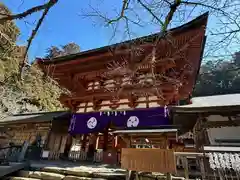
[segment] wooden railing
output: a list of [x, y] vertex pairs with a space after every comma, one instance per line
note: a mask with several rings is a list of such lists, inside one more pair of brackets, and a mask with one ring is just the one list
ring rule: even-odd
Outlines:
[[176, 175], [185, 177], [185, 179], [189, 179], [189, 176], [197, 178], [205, 179], [206, 177], [206, 172], [204, 168], [204, 157], [205, 157], [203, 153], [191, 152], [174, 152], [174, 154], [176, 158], [177, 171]]
[[69, 160], [78, 161], [83, 161], [87, 160], [87, 152], [83, 151], [79, 150], [81, 151], [73, 151], [69, 152], [69, 157], [68, 155]]
[[103, 151], [98, 151], [100, 152], [95, 152], [94, 155], [94, 162], [102, 162], [103, 160]]
[[[78, 161], [84, 161], [88, 160], [87, 157], [87, 152], [83, 151], [73, 151], [69, 153], [69, 160]], [[101, 151], [97, 152], [94, 153], [93, 161], [96, 162], [102, 162], [103, 158], [103, 152]]]
[[10, 162], [19, 162], [24, 160], [27, 150], [28, 146], [28, 142], [26, 142], [21, 146], [11, 146], [0, 148], [0, 163], [6, 165], [4, 164], [8, 164]]
[[10, 162], [18, 161], [18, 158], [20, 154], [21, 150], [21, 146], [10, 146], [6, 147], [0, 148], [0, 163], [3, 164], [8, 164], [6, 163]]

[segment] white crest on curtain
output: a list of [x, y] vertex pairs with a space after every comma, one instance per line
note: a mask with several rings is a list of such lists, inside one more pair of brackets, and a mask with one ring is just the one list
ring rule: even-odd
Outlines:
[[70, 125], [68, 131], [74, 130], [76, 121], [76, 117], [73, 113], [70, 123]]
[[87, 122], [87, 127], [90, 129], [94, 129], [97, 125], [97, 119], [95, 117], [91, 117]]
[[130, 116], [128, 120], [127, 121], [127, 127], [137, 127], [139, 123], [139, 118], [136, 116]]

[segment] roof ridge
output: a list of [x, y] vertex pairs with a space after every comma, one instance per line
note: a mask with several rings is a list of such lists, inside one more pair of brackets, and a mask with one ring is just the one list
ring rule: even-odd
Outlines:
[[[121, 42], [96, 48], [80, 52], [79, 53], [62, 56], [51, 59], [52, 60], [41, 58], [36, 58], [37, 63], [41, 64], [42, 63], [51, 64], [49, 63], [54, 63], [63, 62], [63, 60], [67, 61], [68, 60], [74, 60], [79, 57], [83, 55], [84, 55], [100, 51], [103, 51], [110, 48], [115, 47], [122, 44], [127, 44], [133, 41], [144, 39], [154, 38], [155, 37], [160, 34], [161, 34], [161, 32], [157, 32], [157, 33], [150, 34], [145, 36], [143, 36], [129, 40], [128, 40]], [[182, 30], [184, 28], [194, 27], [195, 24], [200, 21], [204, 21], [207, 22], [209, 12], [205, 12], [205, 13], [186, 23], [171, 29], [167, 30], [169, 32], [173, 32]]]
[[29, 112], [24, 113], [9, 115], [12, 116], [18, 116], [31, 115], [35, 115], [48, 114], [55, 113], [59, 113], [70, 112], [68, 111], [41, 111], [39, 112], [31, 112], [33, 113]]

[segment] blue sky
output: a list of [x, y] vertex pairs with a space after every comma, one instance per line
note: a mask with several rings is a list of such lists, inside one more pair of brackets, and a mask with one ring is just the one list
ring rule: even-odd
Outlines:
[[[84, 6], [88, 6], [88, 4], [83, 5], [82, 1], [76, 0], [71, 0], [71, 4], [68, 0], [59, 0], [59, 2], [56, 6], [52, 8], [41, 27], [37, 35], [32, 44], [30, 51], [30, 60], [36, 56], [43, 56], [47, 48], [53, 45], [63, 45], [72, 42], [79, 44], [82, 50], [92, 49], [93, 48], [102, 46], [107, 44], [109, 39], [109, 33], [106, 28], [94, 27], [93, 22], [87, 18], [83, 19], [79, 14], [81, 13]], [[22, 12], [24, 10], [33, 6], [41, 4], [45, 1], [42, 0], [3, 0], [3, 3], [14, 13]], [[26, 18], [27, 24], [23, 21], [17, 21], [17, 24], [21, 31], [21, 35], [19, 38], [19, 44], [26, 44], [26, 41], [30, 35], [32, 28], [35, 26], [30, 23], [34, 23], [41, 14], [42, 13], [38, 13]]]
[[[80, 46], [82, 51], [99, 47], [125, 39], [127, 38], [121, 33], [116, 34], [115, 39], [110, 42], [113, 33], [111, 28], [107, 28], [103, 25], [102, 21], [97, 21], [98, 19], [93, 20], [89, 18], [84, 18], [80, 15], [84, 13], [83, 10], [89, 9], [90, 0], [81, 1], [79, 0], [59, 0], [59, 2], [51, 9], [49, 13], [37, 34], [37, 35], [32, 44], [29, 53], [30, 61], [34, 60], [35, 56], [43, 57], [46, 51], [46, 49], [53, 45], [58, 46], [66, 44], [70, 42], [75, 42]], [[31, 29], [35, 27], [36, 21], [40, 17], [41, 13], [36, 13], [30, 16], [25, 19], [16, 22], [21, 31], [21, 34], [17, 43], [21, 45], [25, 45], [31, 33]], [[0, 0], [14, 13], [18, 13], [23, 11], [29, 8], [37, 5], [42, 4], [48, 0]], [[101, 9], [101, 12], [108, 12], [108, 16], [114, 16], [115, 9], [120, 9], [123, 0], [103, 0], [95, 0], [94, 4]], [[151, 33], [159, 31], [159, 27], [152, 23], [146, 23], [143, 28], [131, 27], [134, 31], [134, 36], [142, 36], [147, 35]], [[141, 19], [149, 22], [149, 17], [146, 12], [142, 12]], [[213, 24], [212, 22], [207, 25], [210, 26], [209, 24]]]
[[[50, 11], [48, 15], [45, 19], [32, 44], [29, 53], [30, 61], [34, 60], [35, 56], [43, 57], [46, 51], [46, 49], [53, 45], [58, 46], [66, 44], [70, 42], [74, 42], [78, 44], [82, 51], [99, 47], [107, 45], [114, 42], [122, 40], [122, 36], [110, 42], [112, 35], [112, 29], [104, 26], [102, 21], [94, 22], [99, 20], [97, 19], [84, 18], [80, 15], [85, 14], [84, 9], [89, 9], [89, 4], [90, 2], [86, 0], [84, 4], [83, 1], [77, 0], [71, 0], [71, 4], [69, 0], [60, 0]], [[16, 21], [17, 25], [21, 29], [21, 34], [17, 43], [21, 45], [25, 45], [31, 33], [31, 29], [35, 27], [36, 21], [40, 17], [41, 13], [36, 13], [23, 20]], [[41, 0], [1, 0], [14, 14], [21, 12], [31, 7], [42, 4], [47, 1]], [[121, 7], [122, 1], [115, 0], [113, 1], [109, 0], [104, 2], [104, 6], [101, 6], [101, 10], [104, 12], [114, 7]], [[138, 34], [135, 36], [143, 36], [155, 31], [156, 28], [152, 26], [145, 29], [138, 29]], [[101, 3], [101, 0], [98, 2]]]

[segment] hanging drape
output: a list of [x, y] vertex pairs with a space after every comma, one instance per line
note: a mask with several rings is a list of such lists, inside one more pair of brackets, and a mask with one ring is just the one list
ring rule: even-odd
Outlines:
[[126, 111], [121, 111], [101, 112], [79, 113], [77, 113], [73, 114], [71, 120], [69, 128], [69, 133], [74, 135], [75, 134], [85, 134], [97, 132], [101, 132], [110, 124], [117, 128], [131, 128], [136, 127], [145, 128], [170, 125], [167, 107], [158, 107], [156, 108], [138, 109]]

